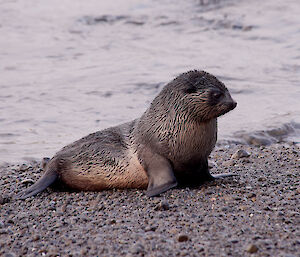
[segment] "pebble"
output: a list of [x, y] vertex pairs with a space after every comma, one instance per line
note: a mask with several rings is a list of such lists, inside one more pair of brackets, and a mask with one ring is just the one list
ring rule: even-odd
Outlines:
[[225, 161], [221, 164], [226, 167], [234, 166], [235, 165], [235, 161], [232, 159], [230, 160]]
[[145, 250], [144, 251], [144, 246], [142, 244], [138, 243], [137, 243], [134, 245], [133, 246], [130, 251], [132, 254], [144, 254]]
[[33, 184], [34, 182], [34, 180], [30, 179], [25, 179], [21, 181], [21, 184]]
[[256, 253], [258, 251], [258, 247], [256, 245], [252, 244], [251, 244], [246, 247], [246, 251], [250, 253]]
[[46, 157], [45, 156], [42, 160], [42, 163], [41, 164], [43, 169], [45, 169], [45, 168], [47, 164], [50, 160], [50, 158]]
[[250, 155], [248, 152], [242, 149], [240, 149], [236, 151], [231, 157], [231, 159], [237, 159], [249, 157]]
[[158, 226], [153, 226], [155, 225], [151, 226], [146, 226], [144, 230], [146, 231], [144, 232], [152, 231], [156, 231], [157, 227]]
[[0, 235], [4, 234], [8, 234], [8, 231], [5, 229], [0, 229]]
[[9, 253], [4, 254], [3, 257], [14, 257], [17, 256], [13, 253], [11, 252], [7, 252]]
[[253, 240], [256, 240], [261, 239], [263, 238], [259, 235], [255, 235], [253, 238]]
[[256, 196], [256, 194], [254, 193], [250, 193], [246, 196], [249, 198], [257, 197]]
[[179, 235], [177, 239], [179, 243], [180, 242], [185, 242], [189, 240], [189, 237], [187, 235], [183, 234], [181, 235]]
[[5, 195], [3, 195], [1, 196], [0, 194], [0, 205], [7, 203], [9, 203], [11, 199], [9, 199], [11, 198]]
[[208, 160], [208, 166], [210, 169], [218, 167], [217, 166], [217, 165], [214, 161], [210, 160]]
[[19, 168], [20, 171], [25, 171], [29, 169], [29, 166], [25, 164], [22, 164]]
[[169, 210], [170, 207], [167, 201], [163, 201], [159, 203], [158, 203], [154, 209], [156, 211], [162, 211]]
[[38, 241], [40, 238], [40, 236], [38, 235], [34, 235], [32, 239], [34, 241]]
[[[22, 174], [17, 166], [14, 174], [11, 168], [1, 168], [0, 187], [2, 202], [0, 206], [0, 256], [12, 253], [16, 256], [52, 255], [73, 256], [196, 256], [256, 256], [297, 256], [300, 243], [296, 237], [298, 214], [297, 202], [300, 191], [298, 178], [299, 156], [292, 156], [294, 146], [287, 148], [275, 148], [271, 146], [260, 148], [247, 146], [246, 150], [250, 153], [252, 158], [230, 159], [230, 163], [237, 163], [228, 168], [230, 172], [240, 174], [241, 179], [235, 182], [220, 180], [194, 188], [190, 187], [170, 190], [156, 199], [144, 196], [145, 190], [111, 190], [100, 192], [77, 192], [52, 190], [50, 194], [40, 194], [25, 201], [14, 201], [4, 204], [6, 196], [12, 197], [25, 186], [19, 182], [26, 178], [35, 179], [40, 172], [40, 163], [32, 164], [32, 168]], [[242, 145], [228, 147], [220, 146], [225, 150], [212, 153], [212, 157], [220, 166], [215, 168], [214, 173], [225, 173], [223, 162], [231, 157]], [[255, 245], [257, 253], [252, 253], [252, 249], [246, 250], [247, 242]], [[242, 162], [246, 159], [251, 159], [251, 165]], [[280, 167], [281, 162], [287, 163], [284, 168]], [[213, 241], [214, 247], [210, 247]]]

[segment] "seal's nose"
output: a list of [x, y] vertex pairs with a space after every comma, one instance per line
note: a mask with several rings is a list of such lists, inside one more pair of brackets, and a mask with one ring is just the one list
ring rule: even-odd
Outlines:
[[233, 101], [232, 104], [232, 109], [236, 108], [237, 104], [237, 102]]

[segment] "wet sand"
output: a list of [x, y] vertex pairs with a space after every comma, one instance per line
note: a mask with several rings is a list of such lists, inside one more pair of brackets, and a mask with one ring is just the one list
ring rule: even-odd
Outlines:
[[[222, 145], [217, 147], [212, 155], [213, 173], [232, 172], [239, 174], [238, 178], [222, 180], [205, 184], [197, 188], [172, 189], [159, 197], [151, 198], [146, 197], [143, 190], [116, 190], [100, 192], [66, 192], [49, 189], [38, 195], [25, 200], [13, 200], [13, 196], [41, 176], [40, 162], [18, 165], [5, 165], [1, 167], [0, 218], [0, 256], [7, 256], [251, 256], [299, 256], [300, 241], [299, 220], [299, 202], [300, 186], [299, 182], [300, 164], [300, 152], [298, 146], [286, 144], [273, 144], [265, 147], [253, 147], [242, 145]], [[249, 157], [239, 157], [234, 154], [241, 148], [251, 155]]]

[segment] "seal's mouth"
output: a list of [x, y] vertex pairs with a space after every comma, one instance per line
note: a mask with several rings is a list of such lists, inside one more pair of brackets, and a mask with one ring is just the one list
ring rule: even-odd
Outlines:
[[220, 108], [219, 115], [217, 116], [221, 116], [232, 110], [236, 108], [237, 104], [237, 102], [233, 101], [231, 102], [223, 103], [222, 106], [222, 108]]

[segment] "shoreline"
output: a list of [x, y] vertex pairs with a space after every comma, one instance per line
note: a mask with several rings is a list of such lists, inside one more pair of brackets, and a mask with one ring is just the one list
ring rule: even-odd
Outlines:
[[[100, 192], [73, 192], [48, 189], [34, 197], [29, 198], [24, 201], [12, 199], [15, 194], [40, 177], [41, 172], [40, 163], [36, 162], [1, 166], [0, 193], [0, 255], [7, 256], [100, 256], [261, 256], [296, 256], [300, 245], [299, 214], [299, 202], [300, 186], [299, 182], [300, 168], [300, 150], [298, 146], [285, 143], [258, 147], [230, 144], [217, 146], [211, 155], [212, 174], [231, 172], [239, 174], [237, 178], [229, 178], [208, 183], [196, 188], [178, 188], [170, 190], [158, 197], [152, 198], [145, 197], [144, 190], [112, 190]], [[249, 153], [249, 157], [240, 157], [236, 152], [241, 149]]]

